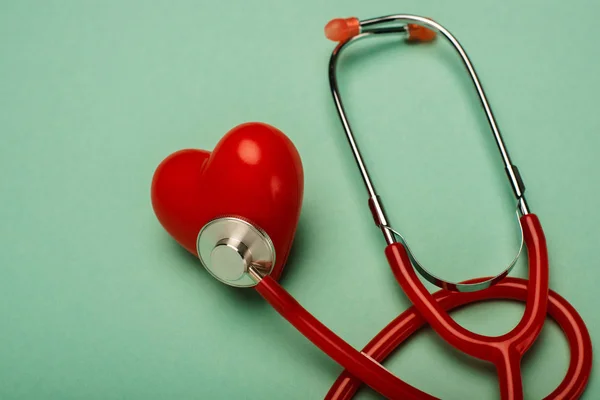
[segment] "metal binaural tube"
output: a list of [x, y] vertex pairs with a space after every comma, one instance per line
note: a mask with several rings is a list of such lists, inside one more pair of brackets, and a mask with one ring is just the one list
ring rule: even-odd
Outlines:
[[[332, 40], [336, 38], [341, 41], [332, 52], [329, 63], [329, 79], [332, 96], [349, 145], [369, 196], [369, 207], [376, 224], [381, 230], [387, 244], [396, 243], [398, 239], [406, 245], [406, 241], [389, 224], [382, 201], [377, 192], [361, 154], [359, 146], [355, 138], [340, 95], [336, 73], [338, 59], [343, 50], [360, 39], [386, 34], [406, 33], [408, 41], [428, 41], [433, 39], [437, 31], [448, 40], [459, 55], [472, 81], [487, 119], [506, 171], [507, 177], [517, 201], [518, 212], [523, 216], [530, 213], [524, 194], [525, 187], [517, 167], [513, 164], [478, 76], [467, 54], [457, 39], [444, 27], [431, 19], [419, 16], [404, 14], [397, 14], [359, 21], [355, 18], [334, 20], [338, 26], [328, 24], [330, 30], [325, 33]], [[519, 256], [523, 245], [523, 235], [517, 255], [505, 270], [494, 279], [471, 286], [448, 282], [436, 277], [424, 268], [411, 253], [411, 262], [426, 279], [437, 286], [460, 291], [470, 291], [488, 287], [504, 276], [511, 270]], [[384, 26], [376, 26], [380, 24], [387, 24]]]
[[404, 14], [397, 14], [359, 21], [363, 32], [338, 45], [333, 52], [329, 64], [329, 72], [330, 86], [336, 107], [356, 161], [370, 196], [374, 197], [376, 193], [366, 167], [363, 161], [347, 117], [340, 97], [336, 74], [337, 59], [343, 50], [356, 41], [371, 35], [390, 33], [406, 32], [406, 26], [377, 28], [371, 27], [375, 25], [392, 22], [415, 23], [439, 32], [448, 40], [459, 55], [474, 85], [492, 132], [506, 170], [507, 176], [516, 198], [519, 200], [519, 209], [522, 215], [527, 215], [530, 211], [524, 196], [525, 187], [523, 183], [518, 170], [512, 162], [485, 93], [474, 68], [466, 52], [457, 39], [444, 27], [431, 19], [419, 16]]

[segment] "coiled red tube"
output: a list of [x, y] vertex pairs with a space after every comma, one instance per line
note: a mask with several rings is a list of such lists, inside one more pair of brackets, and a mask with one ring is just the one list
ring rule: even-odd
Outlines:
[[[431, 399], [435, 398], [411, 386], [392, 376], [377, 363], [382, 362], [399, 346], [408, 338], [427, 323], [413, 306], [396, 318], [371, 340], [361, 352], [354, 349], [322, 324], [306, 310], [274, 280], [266, 276], [256, 287], [257, 291], [286, 319], [311, 341], [346, 369], [337, 379], [326, 396], [325, 400], [350, 400], [363, 382], [370, 386], [390, 399]], [[570, 349], [570, 364], [564, 379], [556, 389], [544, 399], [549, 400], [569, 400], [578, 398], [583, 392], [588, 382], [592, 366], [592, 345], [590, 335], [584, 322], [575, 309], [562, 297], [553, 291], [549, 291], [547, 314], [558, 323], [566, 336]], [[444, 310], [448, 311], [477, 302], [492, 300], [509, 300], [526, 301], [528, 293], [528, 280], [507, 277], [503, 281], [486, 290], [469, 293], [450, 292], [442, 289], [432, 296]], [[479, 278], [466, 283], [475, 283], [489, 278]]]
[[[550, 291], [548, 305], [548, 315], [557, 322], [567, 338], [570, 350], [570, 364], [565, 376], [559, 386], [545, 398], [546, 400], [575, 399], [581, 396], [589, 379], [592, 366], [592, 342], [585, 323], [575, 309], [562, 297], [554, 291]], [[427, 323], [413, 306], [393, 320], [364, 347], [362, 352], [378, 362], [382, 362], [408, 338]], [[528, 293], [528, 284], [527, 280], [516, 278], [505, 278], [503, 281], [490, 288], [483, 291], [468, 293], [460, 293], [441, 290], [432, 295], [443, 309], [448, 311], [481, 301], [496, 300], [510, 300], [525, 301]], [[325, 400], [348, 400], [352, 398], [362, 382], [345, 370], [337, 379], [326, 396]], [[469, 281], [473, 283], [488, 279], [488, 277]]]
[[[445, 290], [430, 294], [421, 283], [413, 270], [405, 250], [401, 243], [388, 246], [386, 253], [395, 276], [409, 298], [415, 305], [396, 318], [385, 328], [360, 352], [353, 348], [320, 322], [306, 310], [274, 280], [268, 275], [257, 284], [256, 289], [275, 309], [313, 343], [346, 369], [338, 378], [326, 396], [327, 400], [344, 400], [352, 398], [361, 383], [365, 383], [389, 399], [436, 399], [431, 396], [411, 386], [393, 375], [379, 364], [397, 347], [418, 329], [428, 323], [448, 342], [465, 353], [494, 363], [498, 370], [500, 390], [503, 399], [522, 399], [522, 386], [520, 372], [520, 361], [522, 356], [533, 343], [541, 330], [547, 313], [557, 322], [565, 334], [569, 343], [571, 356], [569, 368], [563, 382], [545, 399], [574, 399], [581, 395], [589, 379], [592, 365], [592, 346], [590, 336], [584, 322], [574, 308], [563, 298], [548, 289], [548, 265], [546, 245], [541, 225], [535, 215], [530, 214], [521, 219], [529, 254], [530, 268], [529, 280], [508, 278], [486, 290], [469, 293], [450, 292]], [[511, 332], [498, 337], [483, 336], [466, 330], [451, 319], [446, 311], [475, 302], [495, 299], [513, 299], [527, 302], [523, 318]], [[483, 278], [470, 281], [475, 282], [487, 279]]]

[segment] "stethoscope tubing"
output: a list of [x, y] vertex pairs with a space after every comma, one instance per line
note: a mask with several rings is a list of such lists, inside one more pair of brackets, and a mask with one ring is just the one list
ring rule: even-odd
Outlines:
[[278, 312], [302, 334], [325, 353], [355, 376], [388, 399], [395, 400], [434, 400], [435, 398], [406, 383], [391, 373], [380, 364], [351, 346], [318, 320], [296, 301], [285, 289], [269, 276], [265, 276], [258, 283], [255, 288], [260, 295]]
[[[529, 281], [508, 277], [500, 283], [485, 290], [465, 293], [443, 290], [430, 294], [416, 276], [405, 251], [400, 243], [389, 245], [385, 250], [391, 267], [402, 288], [414, 305], [382, 330], [361, 353], [356, 350], [314, 317], [295, 300], [288, 292], [269, 276], [262, 277], [255, 288], [277, 311], [313, 343], [347, 370], [338, 378], [325, 399], [350, 399], [362, 382], [389, 399], [434, 399], [436, 398], [410, 385], [395, 376], [380, 364], [392, 351], [426, 322], [450, 344], [469, 355], [494, 363], [498, 371], [501, 399], [523, 399], [523, 392], [520, 370], [521, 358], [538, 336], [548, 313], [555, 319], [567, 337], [571, 351], [570, 367], [563, 381], [547, 399], [576, 399], [583, 391], [591, 373], [592, 347], [589, 333], [582, 319], [568, 302], [548, 288], [548, 264], [546, 244], [540, 222], [534, 213], [521, 217], [529, 254], [530, 272]], [[447, 311], [457, 307], [480, 301], [494, 299], [513, 299], [527, 302], [522, 320], [510, 333], [497, 337], [489, 337], [468, 331], [452, 320]], [[486, 278], [469, 281], [475, 283]]]
[[[590, 335], [582, 318], [571, 304], [556, 292], [549, 290], [547, 314], [559, 325], [568, 341], [570, 352], [570, 361], [568, 369], [562, 381], [553, 392], [546, 396], [544, 400], [569, 399], [575, 399], [581, 396], [590, 377], [592, 366], [592, 344]], [[384, 328], [363, 348], [361, 352], [380, 363], [386, 360], [402, 343], [427, 324], [414, 305], [394, 319]], [[445, 290], [440, 290], [431, 295], [444, 310], [449, 311], [482, 301], [507, 300], [526, 301], [529, 291], [529, 284], [526, 279], [509, 277], [485, 291], [466, 293], [453, 292]], [[360, 379], [345, 370], [339, 376], [326, 395], [325, 400], [350, 400], [362, 384]], [[473, 283], [489, 278], [472, 279]]]

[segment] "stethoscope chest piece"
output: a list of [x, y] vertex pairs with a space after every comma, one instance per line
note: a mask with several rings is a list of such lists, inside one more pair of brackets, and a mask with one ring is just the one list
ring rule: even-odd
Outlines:
[[200, 231], [197, 238], [197, 252], [202, 263], [209, 273], [222, 282], [234, 287], [250, 287], [255, 286], [257, 282], [252, 276], [257, 273], [261, 276], [269, 275], [275, 264], [275, 248], [268, 234], [258, 227], [242, 219], [235, 217], [225, 217], [215, 219], [207, 223]]

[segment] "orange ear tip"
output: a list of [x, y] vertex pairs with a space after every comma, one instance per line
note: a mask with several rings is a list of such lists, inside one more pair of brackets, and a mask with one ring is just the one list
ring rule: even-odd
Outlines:
[[337, 18], [332, 20], [328, 22], [324, 29], [326, 37], [330, 40], [337, 42], [343, 42], [359, 34], [360, 32], [360, 21], [354, 17], [349, 18]]
[[423, 26], [415, 24], [408, 24], [408, 41], [417, 42], [428, 42], [433, 41], [436, 37], [436, 32]]

